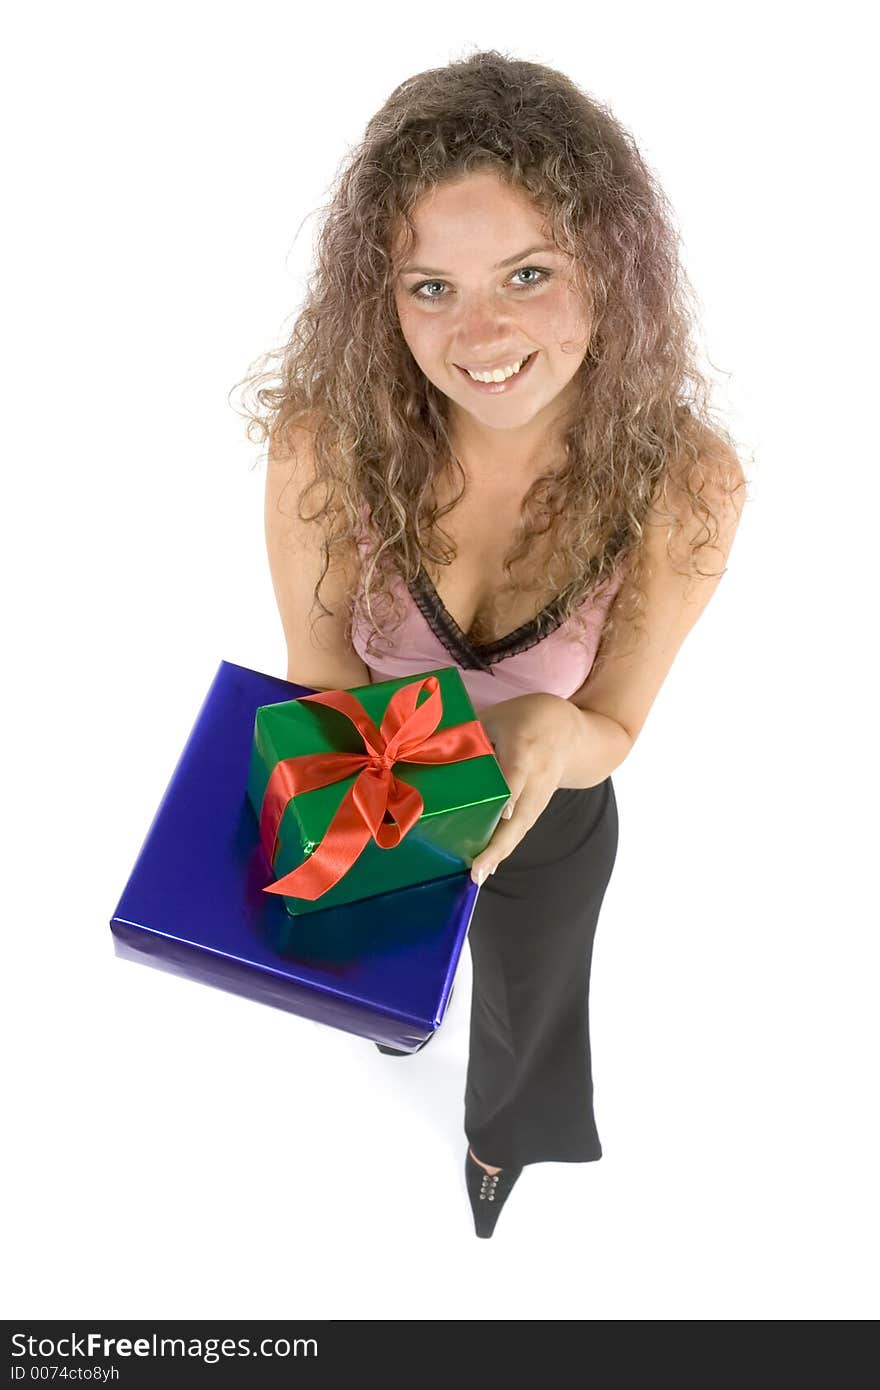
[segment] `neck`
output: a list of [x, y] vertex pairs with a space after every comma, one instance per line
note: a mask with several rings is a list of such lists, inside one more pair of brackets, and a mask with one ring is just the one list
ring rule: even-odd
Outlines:
[[564, 391], [533, 418], [522, 425], [508, 429], [492, 428], [463, 410], [454, 402], [450, 402], [449, 433], [453, 452], [469, 475], [482, 482], [526, 481], [548, 471], [561, 454], [561, 431], [566, 403]]

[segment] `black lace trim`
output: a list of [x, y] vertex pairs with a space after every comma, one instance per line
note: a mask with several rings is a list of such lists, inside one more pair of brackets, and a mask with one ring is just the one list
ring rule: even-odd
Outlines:
[[461, 667], [471, 670], [483, 670], [492, 675], [491, 667], [502, 660], [525, 651], [536, 645], [559, 627], [562, 621], [561, 601], [558, 597], [535, 617], [505, 636], [483, 644], [476, 644], [467, 636], [447, 610], [426, 572], [422, 570], [407, 588], [434, 633]]

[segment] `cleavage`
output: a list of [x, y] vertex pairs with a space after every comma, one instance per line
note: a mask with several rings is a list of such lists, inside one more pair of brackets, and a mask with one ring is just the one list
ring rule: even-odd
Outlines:
[[[458, 553], [448, 566], [431, 566], [429, 577], [447, 613], [475, 646], [485, 645], [501, 639], [538, 616], [553, 599], [554, 593], [545, 585], [524, 593], [505, 593], [506, 579], [502, 563], [513, 547], [519, 524], [518, 512], [506, 498], [500, 520], [496, 511], [485, 503], [481, 516], [477, 510], [459, 515], [461, 504], [438, 524], [454, 542]], [[540, 572], [537, 554], [524, 572], [530, 576]], [[518, 565], [517, 575], [523, 577], [523, 567]]]

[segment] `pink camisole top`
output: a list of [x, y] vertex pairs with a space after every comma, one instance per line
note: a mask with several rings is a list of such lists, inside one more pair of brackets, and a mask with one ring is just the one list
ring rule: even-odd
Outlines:
[[[569, 699], [586, 680], [594, 662], [608, 610], [623, 581], [623, 571], [620, 567], [604, 585], [589, 596], [578, 612], [587, 631], [575, 630], [574, 618], [561, 622], [553, 602], [536, 617], [505, 636], [485, 644], [474, 644], [449, 614], [424, 569], [409, 587], [398, 576], [395, 587], [404, 595], [406, 610], [404, 620], [387, 641], [375, 633], [373, 642], [374, 652], [368, 655], [366, 645], [370, 630], [361, 604], [356, 602], [352, 634], [353, 645], [369, 670], [371, 683], [400, 678], [452, 665], [457, 666], [474, 707], [483, 707], [532, 692], [545, 692]], [[369, 511], [365, 504], [362, 513], [364, 525], [369, 526]], [[362, 533], [357, 542], [362, 553], [367, 543]]]

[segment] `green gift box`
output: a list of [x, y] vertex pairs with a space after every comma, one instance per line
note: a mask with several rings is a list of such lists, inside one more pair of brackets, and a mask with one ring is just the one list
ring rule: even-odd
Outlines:
[[[256, 711], [247, 793], [260, 825], [263, 848], [276, 876], [266, 890], [280, 893], [290, 915], [302, 915], [468, 871], [472, 860], [487, 846], [511, 793], [483, 727], [477, 719], [458, 667], [450, 666], [412, 676], [263, 706]], [[308, 890], [300, 881], [286, 890], [274, 885], [308, 862]]]

